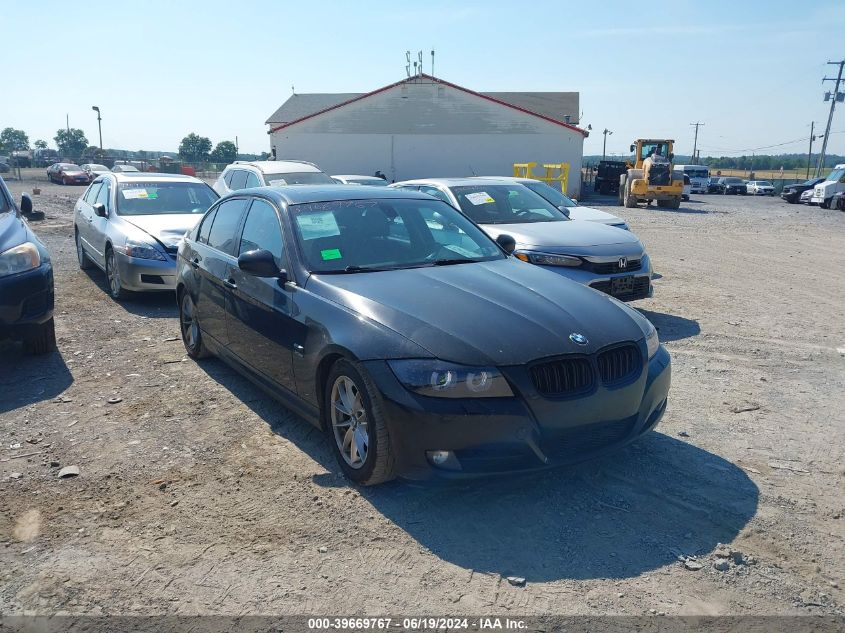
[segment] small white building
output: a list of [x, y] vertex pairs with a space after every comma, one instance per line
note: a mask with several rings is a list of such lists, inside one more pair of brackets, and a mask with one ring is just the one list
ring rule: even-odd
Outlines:
[[458, 177], [476, 175], [512, 175], [514, 163], [537, 162], [536, 175], [543, 175], [543, 163], [570, 163], [568, 193], [578, 195], [584, 140], [588, 132], [578, 127], [579, 96], [577, 92], [525, 92], [479, 93], [428, 75], [424, 73], [364, 94], [293, 94], [267, 121], [272, 149], [278, 159], [299, 159], [314, 162], [326, 173], [373, 175], [377, 169], [394, 181], [427, 177]]

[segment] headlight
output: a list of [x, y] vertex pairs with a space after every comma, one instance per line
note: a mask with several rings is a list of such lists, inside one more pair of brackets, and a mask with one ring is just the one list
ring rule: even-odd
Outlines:
[[0, 277], [7, 276], [37, 268], [41, 263], [40, 253], [33, 243], [27, 242], [0, 253]]
[[520, 260], [538, 265], [572, 267], [580, 267], [583, 262], [579, 257], [564, 255], [531, 252], [527, 251], [518, 251], [514, 254]]
[[124, 247], [120, 249], [123, 254], [130, 257], [153, 260], [166, 261], [166, 258], [153, 245], [133, 240], [126, 240]]
[[658, 334], [656, 329], [653, 325], [649, 323], [650, 327], [649, 331], [646, 335], [646, 341], [648, 356], [649, 361], [655, 354], [658, 350], [659, 346], [659, 341]]
[[410, 390], [421, 395], [448, 398], [503, 397], [511, 397], [513, 393], [503, 375], [495, 368], [484, 368], [463, 366], [434, 359], [408, 359], [406, 360], [389, 360], [388, 364], [401, 383]]

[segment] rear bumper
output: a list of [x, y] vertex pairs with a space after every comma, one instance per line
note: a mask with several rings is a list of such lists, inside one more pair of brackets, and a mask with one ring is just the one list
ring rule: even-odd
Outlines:
[[153, 260], [128, 257], [117, 252], [115, 256], [123, 287], [127, 290], [137, 292], [160, 291], [171, 291], [176, 289], [176, 262], [168, 255], [166, 261]]
[[[369, 361], [364, 364], [380, 390], [399, 475], [408, 479], [446, 478], [455, 479], [534, 471], [575, 463], [618, 450], [655, 427], [665, 411], [671, 379], [671, 366], [668, 352], [661, 346], [637, 382], [615, 391], [600, 389], [581, 398], [554, 401], [531, 394], [528, 399], [520, 395], [511, 398], [454, 400], [422, 397], [407, 391], [397, 380], [384, 361]], [[447, 466], [434, 466], [427, 457], [427, 451], [451, 450], [454, 457]], [[514, 386], [521, 380], [518, 373], [525, 368], [513, 368], [514, 376], [505, 371]]]
[[54, 304], [54, 286], [52, 263], [47, 262], [35, 269], [0, 279], [0, 338], [18, 338], [34, 327], [46, 322], [53, 316]]

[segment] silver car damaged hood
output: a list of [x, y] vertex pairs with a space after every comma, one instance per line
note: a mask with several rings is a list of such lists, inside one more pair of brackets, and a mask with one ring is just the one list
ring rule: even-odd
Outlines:
[[195, 226], [204, 215], [203, 214], [167, 214], [145, 215], [122, 216], [123, 220], [155, 238], [167, 247], [173, 247], [177, 246], [185, 234]]
[[630, 231], [595, 222], [573, 221], [565, 221], [540, 222], [513, 224], [485, 224], [480, 227], [494, 239], [501, 234], [511, 235], [516, 241], [518, 249], [536, 250], [541, 249], [546, 252], [591, 256], [611, 255], [616, 256], [641, 256], [645, 252], [642, 244]]

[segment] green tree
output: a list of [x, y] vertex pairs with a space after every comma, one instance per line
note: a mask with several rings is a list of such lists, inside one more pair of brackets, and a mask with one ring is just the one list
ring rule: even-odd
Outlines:
[[59, 151], [64, 157], [71, 158], [77, 158], [81, 156], [88, 146], [88, 141], [84, 133], [81, 129], [73, 128], [68, 129], [59, 129], [54, 139]]
[[29, 150], [29, 140], [24, 131], [8, 127], [0, 131], [0, 150], [10, 153], [14, 151], [25, 150]]
[[210, 155], [211, 161], [218, 163], [231, 163], [235, 161], [237, 157], [237, 149], [234, 143], [230, 141], [223, 141], [218, 143]]
[[188, 161], [193, 162], [199, 162], [207, 160], [212, 148], [211, 140], [206, 137], [202, 137], [192, 132], [181, 140], [178, 151], [179, 156]]
[[48, 145], [46, 141], [39, 139], [38, 139], [33, 144], [36, 149], [47, 149]]
[[105, 156], [105, 152], [96, 146], [90, 145], [82, 152], [81, 158], [90, 163], [101, 163]]

